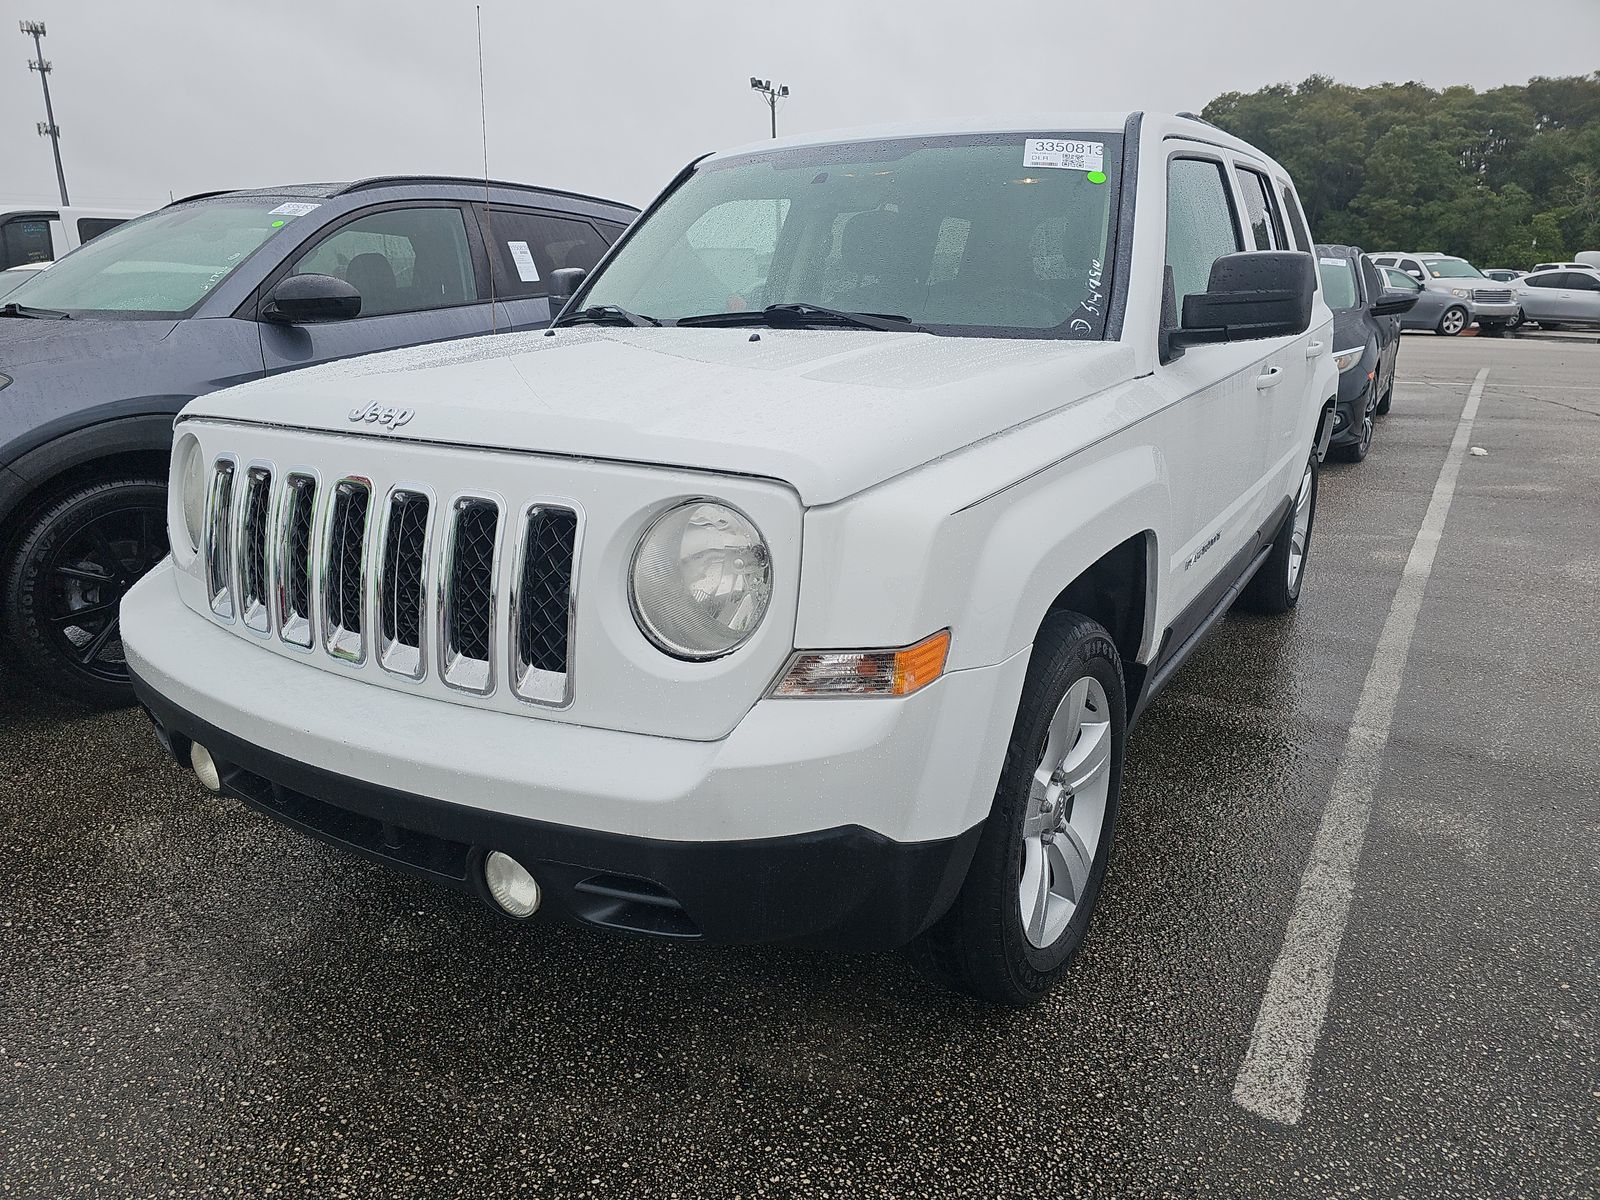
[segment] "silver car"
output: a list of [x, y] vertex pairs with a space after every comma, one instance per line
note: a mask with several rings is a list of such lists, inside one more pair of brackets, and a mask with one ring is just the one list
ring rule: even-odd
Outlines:
[[1550, 270], [1533, 272], [1516, 282], [1515, 292], [1525, 319], [1547, 329], [1555, 329], [1567, 325], [1594, 327], [1600, 326], [1600, 273], [1588, 268], [1573, 270]]
[[1430, 328], [1441, 335], [1456, 336], [1475, 321], [1484, 332], [1514, 328], [1519, 322], [1519, 309], [1512, 286], [1488, 279], [1465, 259], [1436, 253], [1385, 252], [1371, 257], [1380, 268], [1397, 268], [1420, 284], [1426, 292], [1438, 294], [1445, 301], [1434, 324], [1425, 324], [1425, 308], [1431, 312], [1435, 306], [1420, 303], [1402, 319], [1402, 328]]

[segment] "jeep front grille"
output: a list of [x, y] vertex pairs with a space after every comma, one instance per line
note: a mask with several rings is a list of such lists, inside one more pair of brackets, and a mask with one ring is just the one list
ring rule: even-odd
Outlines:
[[425, 569], [430, 502], [428, 496], [414, 489], [398, 488], [391, 491], [385, 515], [382, 564], [378, 586], [380, 627], [379, 662], [387, 670], [417, 679], [423, 675], [425, 659]]
[[323, 566], [323, 638], [325, 649], [334, 656], [357, 664], [365, 660], [364, 621], [366, 535], [371, 489], [370, 480], [351, 477], [340, 480], [334, 487]]
[[351, 473], [324, 487], [309, 470], [278, 471], [265, 462], [244, 467], [232, 454], [215, 458], [208, 496], [204, 573], [214, 616], [307, 652], [316, 649], [355, 667], [368, 669], [368, 652], [382, 671], [418, 682], [434, 671], [452, 689], [486, 697], [496, 691], [503, 673], [511, 696], [531, 704], [559, 707], [571, 702], [577, 566], [583, 531], [581, 515], [571, 504], [535, 501], [510, 509], [489, 495], [463, 494], [444, 506], [423, 483], [376, 484], [366, 476]]
[[304, 648], [312, 647], [311, 562], [317, 492], [316, 480], [304, 473], [292, 473], [287, 477], [282, 502], [282, 525], [279, 537], [278, 600], [279, 635], [285, 643]]
[[242, 623], [253, 632], [265, 634], [270, 632], [268, 547], [270, 540], [269, 522], [271, 509], [272, 470], [266, 467], [252, 466], [246, 471], [244, 492], [240, 546], [239, 612]]
[[441, 607], [444, 682], [462, 690], [487, 694], [494, 689], [493, 660], [496, 592], [495, 573], [500, 514], [498, 503], [486, 497], [463, 496], [454, 501], [442, 580]]

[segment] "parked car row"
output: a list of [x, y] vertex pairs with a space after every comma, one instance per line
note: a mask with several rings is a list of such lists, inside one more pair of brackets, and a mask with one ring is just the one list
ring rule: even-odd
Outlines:
[[140, 210], [122, 210], [78, 206], [72, 207], [39, 205], [0, 210], [0, 271], [28, 264], [47, 264], [141, 214]]
[[[1600, 262], [1540, 263], [1529, 273], [1501, 267], [1480, 272], [1464, 259], [1443, 255], [1388, 252], [1372, 255], [1373, 262], [1387, 273], [1390, 286], [1418, 291], [1418, 302], [1402, 322], [1402, 328], [1428, 330], [1455, 337], [1475, 322], [1483, 332], [1510, 332], [1531, 321], [1547, 329], [1600, 326]], [[1489, 287], [1476, 283], [1480, 279], [1505, 286]]]

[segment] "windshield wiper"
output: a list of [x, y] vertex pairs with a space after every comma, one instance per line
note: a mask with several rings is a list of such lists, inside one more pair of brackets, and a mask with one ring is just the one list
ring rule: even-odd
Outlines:
[[71, 314], [65, 311], [27, 306], [13, 302], [0, 305], [0, 317], [11, 317], [35, 319], [71, 320]]
[[760, 311], [709, 313], [679, 318], [676, 324], [682, 326], [730, 326], [755, 324], [776, 325], [781, 324], [797, 327], [840, 325], [884, 331], [905, 332], [924, 332], [924, 328], [904, 315], [845, 311], [804, 303], [780, 303], [767, 306]]
[[656, 318], [635, 313], [615, 305], [596, 305], [579, 310], [552, 323], [552, 327], [579, 323], [614, 324], [624, 324], [631, 327], [660, 326], [662, 322]]

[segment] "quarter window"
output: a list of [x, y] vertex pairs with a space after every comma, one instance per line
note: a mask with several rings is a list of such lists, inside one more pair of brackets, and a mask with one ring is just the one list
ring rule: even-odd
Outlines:
[[1240, 168], [1238, 173], [1244, 195], [1246, 210], [1257, 250], [1285, 249], [1286, 243], [1281, 222], [1275, 209], [1270, 186], [1265, 176], [1249, 168]]
[[359, 218], [332, 233], [294, 263], [292, 274], [327, 274], [347, 281], [362, 295], [361, 317], [426, 310], [474, 302], [478, 296], [462, 211], [452, 206], [383, 211]]
[[1294, 232], [1296, 248], [1309, 252], [1313, 249], [1312, 243], [1305, 220], [1296, 195], [1291, 185], [1285, 182], [1282, 186], [1283, 209]]
[[1218, 258], [1241, 250], [1240, 236], [1221, 163], [1209, 160], [1180, 158], [1171, 161], [1169, 171], [1166, 265], [1171, 270], [1180, 315], [1184, 297], [1205, 292], [1213, 264]]

